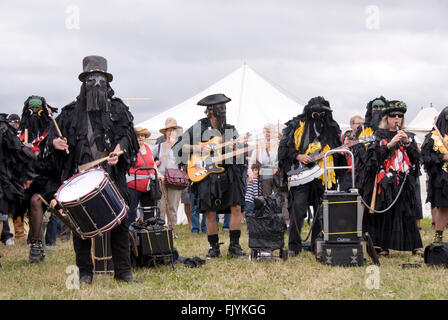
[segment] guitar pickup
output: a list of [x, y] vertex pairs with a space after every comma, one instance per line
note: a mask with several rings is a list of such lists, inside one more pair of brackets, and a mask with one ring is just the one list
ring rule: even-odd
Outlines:
[[194, 175], [194, 177], [197, 177], [203, 175], [207, 173], [207, 170], [203, 170], [205, 171], [196, 172]]

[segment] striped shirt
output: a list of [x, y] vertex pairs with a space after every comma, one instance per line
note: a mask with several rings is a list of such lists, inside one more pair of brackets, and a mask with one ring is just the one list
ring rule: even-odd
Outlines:
[[245, 201], [253, 203], [254, 202], [254, 198], [260, 196], [261, 194], [261, 187], [260, 185], [257, 177], [253, 177], [253, 181], [252, 183], [248, 183], [247, 186], [245, 198]]

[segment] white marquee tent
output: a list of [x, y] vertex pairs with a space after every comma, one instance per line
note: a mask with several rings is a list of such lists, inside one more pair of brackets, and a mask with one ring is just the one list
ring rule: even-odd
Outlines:
[[[303, 106], [287, 96], [247, 65], [245, 62], [242, 66], [221, 80], [213, 84], [207, 88], [181, 103], [164, 111], [157, 115], [136, 125], [144, 127], [151, 131], [151, 141], [160, 135], [159, 129], [164, 127], [165, 121], [168, 117], [174, 117], [179, 125], [185, 130], [192, 126], [195, 122], [204, 117], [205, 107], [197, 105], [197, 102], [208, 95], [218, 93], [222, 93], [233, 100], [227, 104], [227, 122], [235, 126], [241, 135], [247, 132], [255, 133], [256, 132], [261, 133], [262, 128], [266, 123], [270, 123], [276, 126], [282, 126], [287, 121], [298, 114], [302, 112]], [[178, 223], [183, 224], [187, 223], [183, 205], [180, 205], [178, 212]]]
[[423, 143], [424, 137], [432, 128], [434, 123], [435, 117], [440, 113], [436, 109], [432, 107], [422, 108], [416, 116], [407, 126], [407, 130], [411, 131], [411, 132], [415, 133], [418, 139], [419, 143]]
[[272, 84], [262, 77], [246, 64], [245, 64], [221, 80], [174, 107], [170, 108], [151, 118], [138, 124], [138, 125], [146, 128], [151, 131], [153, 139], [160, 135], [159, 129], [164, 127], [165, 121], [168, 117], [174, 117], [179, 125], [186, 130], [197, 121], [205, 116], [205, 107], [196, 105], [198, 101], [210, 94], [222, 93], [233, 100], [227, 104], [227, 122], [235, 126], [241, 135], [247, 132], [261, 131], [265, 123], [271, 123], [276, 126], [281, 125], [294, 116], [302, 112], [303, 106], [293, 100], [280, 91]]

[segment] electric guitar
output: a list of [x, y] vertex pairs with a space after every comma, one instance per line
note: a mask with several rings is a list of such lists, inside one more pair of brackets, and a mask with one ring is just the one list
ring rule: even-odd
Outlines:
[[194, 153], [191, 155], [190, 159], [187, 164], [187, 173], [189, 177], [192, 182], [200, 182], [210, 174], [215, 173], [220, 173], [224, 172], [224, 168], [219, 166], [218, 164], [222, 164], [224, 160], [234, 157], [254, 149], [260, 146], [255, 145], [244, 148], [241, 148], [225, 154], [221, 154], [221, 147], [224, 145], [229, 144], [229, 142], [221, 144], [221, 137], [215, 137], [206, 142], [200, 142], [199, 145], [208, 145], [211, 150], [208, 154], [202, 154], [198, 155]]
[[[324, 173], [324, 169], [317, 165], [317, 161], [318, 161], [324, 157], [326, 152], [320, 152], [320, 150], [316, 150], [316, 151], [308, 155], [312, 158], [312, 162], [306, 165], [299, 163], [298, 167], [292, 167], [290, 171], [287, 172], [288, 178], [288, 186], [291, 187], [302, 185], [307, 183], [319, 177]], [[375, 136], [371, 135], [363, 139], [357, 140], [350, 140], [343, 145], [330, 150], [336, 150], [345, 148], [349, 148], [360, 143], [364, 144], [375, 141]]]

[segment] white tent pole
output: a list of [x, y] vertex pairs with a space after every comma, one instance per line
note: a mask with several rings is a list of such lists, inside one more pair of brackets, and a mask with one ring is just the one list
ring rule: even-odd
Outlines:
[[246, 63], [247, 62], [244, 62], [242, 68], [242, 75], [240, 93], [238, 109], [237, 118], [236, 128], [238, 129], [240, 121], [240, 113], [242, 105], [243, 93], [245, 79]]

